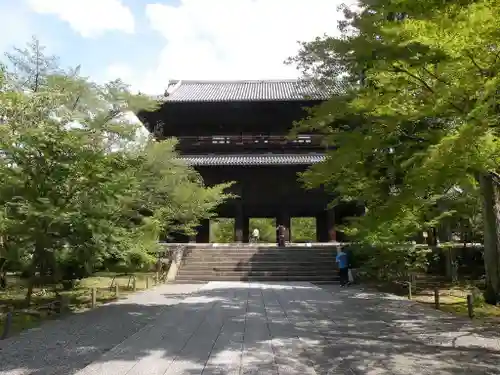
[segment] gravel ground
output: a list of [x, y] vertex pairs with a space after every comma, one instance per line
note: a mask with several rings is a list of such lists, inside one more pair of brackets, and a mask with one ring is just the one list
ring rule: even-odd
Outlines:
[[19, 335], [6, 340], [0, 341], [0, 375], [23, 375], [27, 374], [38, 375], [68, 375], [73, 374], [90, 363], [96, 360], [104, 353], [110, 350], [149, 324], [153, 323], [161, 314], [168, 312], [170, 307], [177, 304], [189, 293], [199, 290], [204, 284], [179, 284], [175, 285], [164, 285], [145, 291], [130, 295], [125, 299], [112, 303], [104, 305], [94, 310], [72, 315], [64, 319], [45, 323], [41, 327], [26, 331]]

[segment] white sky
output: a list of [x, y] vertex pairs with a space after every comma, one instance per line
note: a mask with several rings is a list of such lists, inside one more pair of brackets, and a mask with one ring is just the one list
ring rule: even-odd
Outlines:
[[[165, 1], [159, 0], [155, 3], [137, 0], [135, 4], [141, 3], [141, 14], [135, 13], [127, 6], [127, 0], [25, 0], [36, 13], [55, 15], [66, 22], [84, 38], [96, 38], [110, 31], [132, 34], [137, 32], [138, 16], [147, 19], [148, 27], [160, 34], [164, 42], [157, 56], [144, 56], [148, 69], [139, 68], [128, 61], [118, 61], [102, 69], [108, 79], [119, 77], [130, 83], [135, 88], [147, 93], [162, 94], [169, 79], [256, 79], [297, 77], [298, 73], [294, 67], [284, 65], [283, 60], [297, 53], [298, 47], [297, 41], [308, 41], [325, 34], [337, 34], [337, 21], [343, 16], [337, 9], [343, 3], [353, 4], [354, 0], [177, 0], [174, 6]], [[146, 35], [143, 43], [149, 43]]]

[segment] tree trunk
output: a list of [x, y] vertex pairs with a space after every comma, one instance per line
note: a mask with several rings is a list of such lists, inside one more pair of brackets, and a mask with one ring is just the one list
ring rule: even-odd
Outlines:
[[6, 289], [7, 287], [7, 279], [6, 272], [4, 269], [7, 262], [7, 259], [5, 258], [0, 258], [0, 289]]
[[29, 267], [29, 271], [28, 284], [27, 291], [25, 297], [25, 302], [27, 308], [31, 305], [31, 301], [36, 279], [36, 271], [37, 265], [36, 256], [34, 256], [31, 263]]
[[485, 299], [488, 304], [495, 304], [498, 302], [500, 291], [500, 258], [499, 254], [500, 250], [500, 190], [493, 173], [479, 175], [479, 180], [483, 202], [484, 230], [484, 259], [486, 275], [486, 284]]
[[29, 266], [28, 277], [28, 284], [27, 291], [25, 297], [25, 303], [28, 308], [31, 303], [32, 295], [36, 280], [36, 272], [38, 267], [40, 263], [43, 258], [41, 250], [43, 248], [37, 243], [35, 246], [35, 250]]
[[31, 275], [28, 280], [28, 286], [25, 298], [25, 303], [26, 307], [29, 307], [31, 305], [31, 301], [34, 287], [34, 279], [35, 279], [34, 275]]

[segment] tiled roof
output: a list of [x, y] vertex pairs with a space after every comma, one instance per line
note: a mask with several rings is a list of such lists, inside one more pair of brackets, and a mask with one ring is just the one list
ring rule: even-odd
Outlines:
[[180, 81], [178, 80], [170, 81], [166, 94], [165, 102], [219, 102], [242, 101], [282, 101], [317, 100], [327, 100], [333, 93], [333, 91], [321, 86], [316, 82], [304, 80], [271, 80], [249, 81]]
[[183, 155], [182, 158], [188, 164], [194, 166], [219, 166], [242, 165], [254, 166], [257, 165], [308, 165], [318, 163], [325, 160], [325, 154], [309, 153], [311, 154], [248, 154], [210, 155]]

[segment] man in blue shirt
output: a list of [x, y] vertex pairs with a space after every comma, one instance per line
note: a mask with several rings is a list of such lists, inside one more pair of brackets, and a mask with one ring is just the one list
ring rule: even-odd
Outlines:
[[340, 284], [342, 288], [343, 287], [345, 286], [349, 283], [348, 264], [348, 259], [347, 255], [341, 248], [337, 248], [337, 252], [336, 261], [338, 265], [339, 269]]

